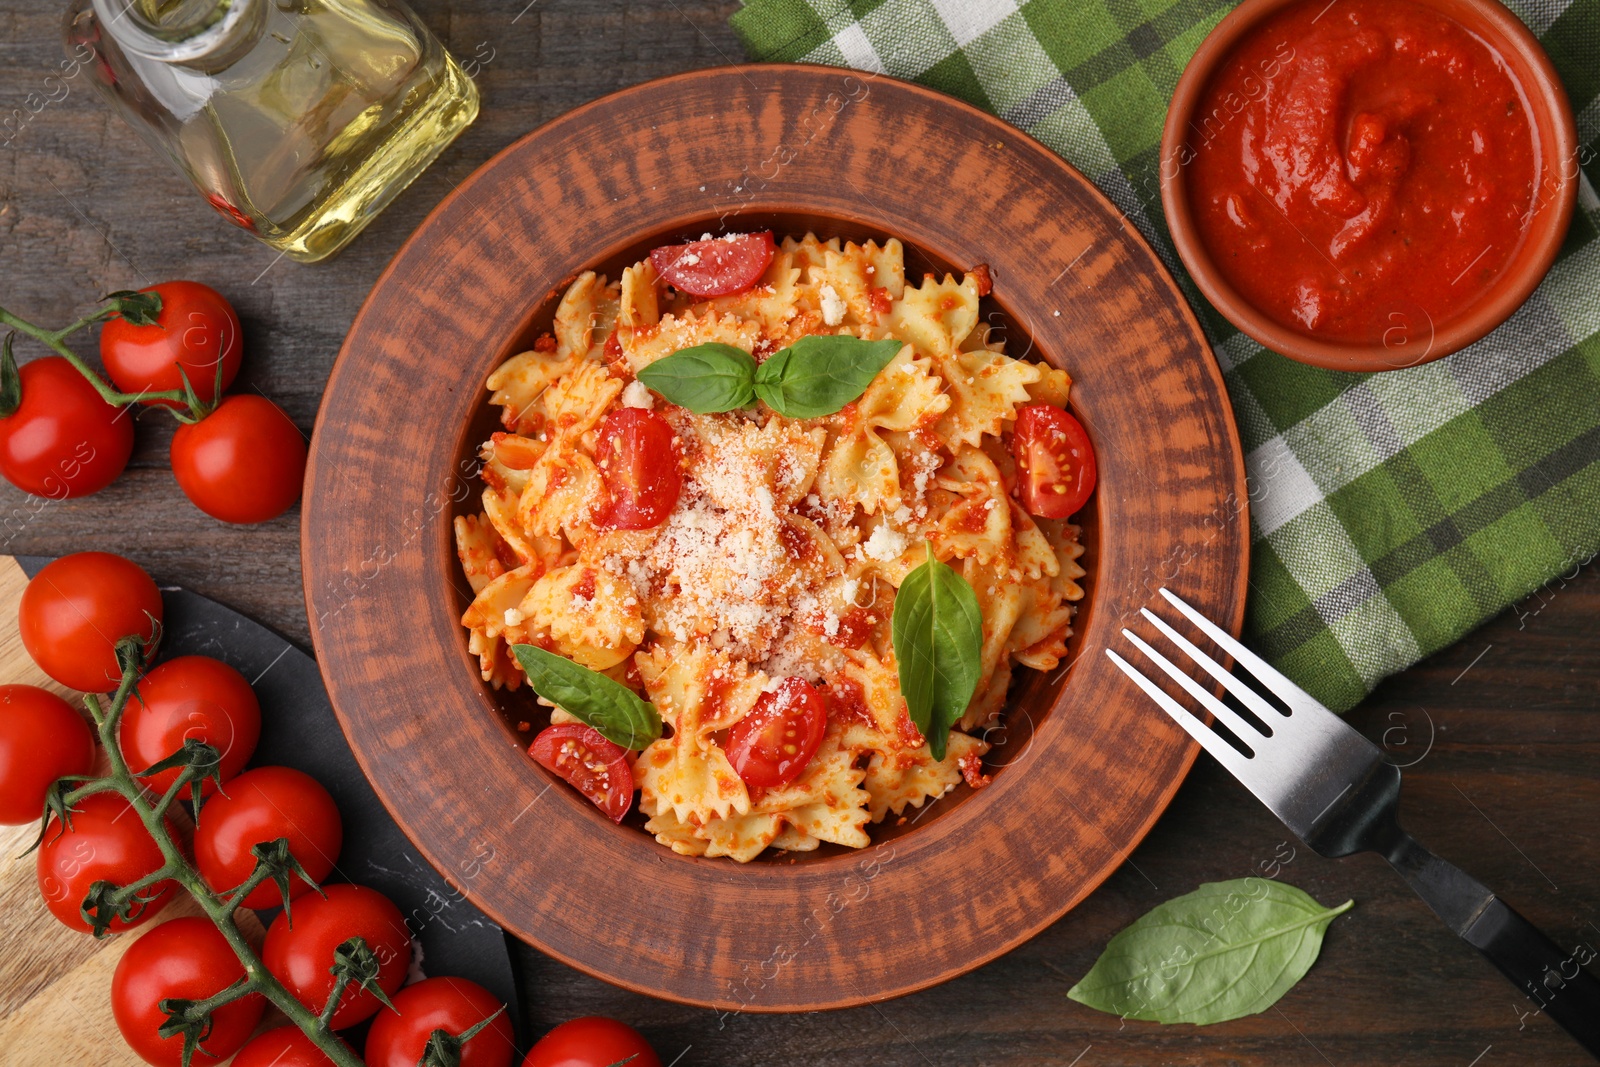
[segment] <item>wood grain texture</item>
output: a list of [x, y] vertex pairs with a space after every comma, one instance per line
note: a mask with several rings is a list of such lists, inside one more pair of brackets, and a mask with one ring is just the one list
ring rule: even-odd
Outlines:
[[[1077, 1067], [1368, 1067], [1524, 1067], [1567, 1067], [1581, 1063], [1565, 1036], [1540, 1018], [1520, 1022], [1504, 981], [1442, 927], [1378, 860], [1332, 863], [1300, 852], [1283, 876], [1328, 902], [1356, 896], [1358, 908], [1332, 930], [1319, 963], [1273, 1013], [1205, 1029], [1118, 1023], [1064, 998], [1111, 934], [1156, 903], [1205, 881], [1240, 876], [1272, 856], [1284, 832], [1248, 794], [1203, 756], [1173, 804], [1124, 866], [1066, 918], [1018, 949], [951, 983], [888, 1003], [821, 1015], [729, 1015], [642, 997], [589, 977], [527, 946], [521, 952], [529, 1024], [535, 1034], [579, 1014], [602, 1013], [638, 1024], [675, 1067], [989, 1066]], [[524, 12], [525, 0], [412, 0], [422, 16], [463, 59], [489, 41], [496, 57], [475, 76], [485, 100], [480, 120], [347, 251], [318, 268], [282, 262], [220, 221], [101, 104], [80, 89], [34, 118], [0, 153], [0, 304], [54, 323], [68, 322], [93, 295], [145, 280], [193, 276], [222, 288], [244, 315], [247, 364], [242, 379], [275, 396], [308, 432], [335, 353], [365, 294], [407, 234], [464, 175], [529, 129], [601, 94], [658, 75], [743, 59], [724, 21], [738, 0], [540, 0]], [[1600, 580], [1591, 564], [1571, 583], [1556, 586], [1383, 686], [1350, 718], [1375, 741], [1425, 708], [1440, 728], [1437, 745], [1407, 776], [1407, 817], [1424, 841], [1498, 890], [1555, 937], [1568, 938], [1600, 921], [1600, 626]], [[183, 500], [166, 467], [167, 425], [146, 419], [132, 469], [111, 489], [81, 501], [40, 506], [0, 482], [0, 551], [58, 554], [89, 547], [123, 551], [164, 581], [182, 581], [308, 643], [294, 513], [262, 528], [234, 529], [206, 521]], [[0, 0], [0, 118], [23, 106], [60, 55], [58, 4]], [[0, 960], [20, 953], [25, 942], [0, 929]], [[1510, 843], [1456, 792], [1457, 785], [1508, 835]], [[111, 1046], [71, 1062], [107, 1063]], [[40, 351], [21, 342], [21, 359]]]
[[[485, 839], [504, 861], [467, 894], [508, 930], [582, 969], [640, 991], [726, 1010], [795, 1011], [850, 1005], [928, 987], [1009, 950], [1070, 909], [1118, 866], [1168, 801], [1195, 753], [1185, 734], [1150, 715], [1140, 692], [1102, 652], [1182, 559], [1175, 586], [1228, 626], [1242, 621], [1247, 532], [1242, 458], [1220, 374], [1178, 289], [1114, 206], [1056, 155], [970, 107], [904, 82], [812, 67], [768, 65], [686, 74], [603, 98], [521, 139], [449, 196], [395, 259], [357, 318], [326, 389], [308, 469], [302, 556], [313, 635], [331, 699], [360, 762], [399, 824], [439, 868], [459, 866], [466, 841]], [[986, 790], [946, 798], [864, 851], [830, 850], [744, 866], [674, 855], [634, 827], [616, 827], [520, 752], [524, 739], [495, 714], [503, 702], [536, 714], [527, 690], [501, 700], [480, 681], [458, 620], [469, 598], [452, 546], [451, 513], [476, 509], [475, 451], [489, 430], [484, 377], [549, 326], [559, 292], [585, 267], [608, 272], [686, 234], [748, 230], [900, 238], [913, 251], [908, 274], [987, 262], [996, 281], [991, 310], [1011, 352], [1062, 364], [1075, 378], [1073, 408], [1098, 445], [1098, 501], [1078, 519], [1090, 532], [1072, 668], [1019, 681], [1009, 704], [1017, 735]], [[535, 831], [561, 862], [518, 848]]]
[[[109, 1067], [140, 1067], [144, 1062], [123, 1043], [110, 1010], [109, 991], [112, 974], [124, 951], [155, 922], [123, 935], [100, 940], [61, 925], [48, 911], [39, 892], [34, 855], [27, 852], [37, 836], [37, 826], [0, 827], [0, 1045], [7, 1067], [53, 1067], [65, 1063], [92, 1063]], [[0, 556], [0, 678], [7, 684], [27, 684], [46, 688], [79, 706], [80, 694], [64, 688], [42, 672], [24, 650], [16, 625], [18, 604], [28, 579], [9, 556]], [[204, 914], [192, 898], [180, 893], [159, 912], [156, 922], [182, 916]], [[240, 930], [258, 947], [265, 932], [251, 913], [240, 912]], [[181, 809], [172, 817], [181, 827], [187, 823]]]

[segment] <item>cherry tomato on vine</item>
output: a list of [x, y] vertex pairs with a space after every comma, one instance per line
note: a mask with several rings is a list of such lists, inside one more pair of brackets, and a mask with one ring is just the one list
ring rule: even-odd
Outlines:
[[823, 692], [803, 679], [789, 676], [774, 690], [762, 694], [749, 714], [731, 729], [727, 749], [728, 760], [748, 787], [772, 788], [788, 784], [799, 777], [819, 747], [826, 729], [827, 711]]
[[1097, 473], [1094, 450], [1086, 432], [1079, 421], [1061, 408], [1045, 403], [1029, 403], [1018, 408], [1011, 448], [1017, 465], [1017, 492], [1020, 503], [1031, 515], [1048, 518], [1066, 518], [1081, 509], [1094, 489]]
[[16, 410], [0, 419], [0, 475], [19, 488], [34, 495], [58, 500], [89, 495], [106, 487], [125, 469], [134, 445], [133, 419], [128, 411], [108, 404], [78, 370], [63, 357], [53, 356], [32, 360], [19, 368], [21, 399]]
[[597, 446], [598, 464], [610, 501], [599, 525], [616, 529], [637, 530], [654, 527], [665, 520], [677, 502], [683, 484], [674, 430], [664, 418], [647, 409], [626, 407], [608, 413], [600, 425]]
[[0, 686], [0, 824], [17, 825], [39, 821], [47, 791], [56, 778], [88, 774], [93, 764], [96, 749], [93, 734], [83, 717], [60, 697], [44, 689], [28, 685], [15, 684]]
[[529, 749], [530, 757], [574, 786], [614, 822], [621, 822], [632, 802], [634, 783], [624, 750], [588, 726], [579, 723], [549, 726], [538, 734]]
[[[101, 880], [125, 887], [160, 869], [166, 863], [161, 850], [129, 803], [115, 792], [93, 794], [77, 802], [69, 829], [58, 820], [52, 821], [36, 854], [37, 882], [49, 910], [63, 925], [87, 933], [92, 927], [81, 915], [81, 906], [94, 883]], [[128, 921], [115, 919], [108, 928], [114, 932], [137, 927], [156, 915], [170, 900], [177, 883], [165, 880], [146, 888]], [[169, 822], [168, 835], [174, 832]]]
[[626, 1060], [629, 1067], [661, 1067], [660, 1059], [642, 1035], [629, 1026], [608, 1018], [594, 1016], [573, 1019], [554, 1028], [531, 1048], [521, 1067], [610, 1067]]
[[263, 396], [248, 393], [226, 397], [214, 411], [196, 423], [181, 425], [174, 435], [170, 453], [173, 472], [182, 491], [199, 509], [224, 522], [250, 524], [268, 521], [292, 507], [300, 498], [307, 457], [306, 443], [300, 432], [282, 409]]
[[114, 646], [119, 638], [135, 635], [150, 639], [162, 617], [162, 601], [158, 588], [146, 572], [127, 558], [104, 552], [82, 552], [61, 557], [46, 565], [27, 585], [20, 600], [19, 631], [25, 649], [45, 673], [68, 688], [101, 694], [116, 689], [121, 679]]
[[[348, 884], [324, 886], [322, 895], [308, 893], [294, 902], [292, 927], [282, 912], [269, 927], [261, 955], [264, 964], [292, 995], [313, 1012], [321, 1013], [333, 989], [336, 977], [330, 972], [336, 948], [351, 937], [360, 936], [379, 961], [378, 986], [391, 998], [405, 981], [411, 961], [411, 938], [399, 909], [386, 897], [371, 888]], [[346, 989], [333, 1015], [332, 1028], [341, 1029], [370, 1018], [382, 1005], [373, 994], [352, 984]]]
[[[228, 782], [223, 792], [206, 801], [200, 812], [193, 843], [196, 866], [209, 885], [222, 894], [244, 883], [257, 865], [251, 850], [257, 844], [288, 838], [290, 853], [310, 878], [319, 883], [331, 873], [342, 844], [342, 819], [330, 793], [310, 776], [289, 767], [269, 766], [249, 770]], [[244, 908], [263, 909], [281, 905], [281, 893], [271, 880], [255, 888], [242, 901]], [[289, 887], [291, 901], [312, 889], [304, 880], [291, 876]]]
[[676, 289], [694, 296], [711, 297], [734, 294], [750, 289], [758, 282], [774, 256], [775, 246], [771, 230], [752, 233], [730, 235], [657, 248], [650, 253], [650, 259], [658, 274]]
[[[261, 717], [259, 703], [247, 680], [234, 667], [208, 656], [192, 655], [174, 658], [154, 668], [141, 679], [125, 707], [119, 729], [119, 745], [130, 768], [137, 773], [176, 753], [190, 738], [210, 743], [221, 755], [219, 773], [225, 782], [246, 766], [259, 740]], [[177, 767], [140, 779], [153, 791], [164, 794], [180, 773]], [[216, 780], [206, 779], [201, 787], [205, 797], [216, 792]]]
[[248, 1042], [230, 1063], [228, 1067], [333, 1067], [333, 1061], [295, 1025], [285, 1025], [266, 1031]]
[[421, 1061], [432, 1031], [441, 1029], [454, 1038], [493, 1016], [493, 1021], [461, 1046], [460, 1067], [509, 1067], [514, 1057], [514, 1033], [503, 1004], [483, 987], [464, 979], [436, 976], [406, 987], [393, 997], [394, 1011], [383, 1010], [374, 1018], [363, 1053], [367, 1067], [415, 1067]]
[[[126, 393], [181, 391], [185, 374], [199, 399], [208, 403], [217, 396], [217, 370], [222, 367], [222, 390], [231, 385], [242, 363], [241, 326], [235, 310], [219, 292], [203, 284], [190, 281], [168, 281], [140, 291], [159, 295], [163, 304], [154, 325], [135, 325], [118, 316], [104, 322], [99, 341], [102, 361], [117, 390]], [[171, 401], [151, 400], [145, 404], [181, 408], [185, 405]]]
[[[203, 1000], [217, 994], [245, 976], [245, 970], [230, 945], [207, 917], [182, 917], [160, 924], [133, 942], [115, 968], [111, 991], [112, 1010], [119, 1029], [134, 1052], [155, 1067], [179, 1067], [182, 1061], [183, 1036], [161, 1037], [158, 1032], [168, 1019], [159, 1006], [164, 999]], [[266, 1005], [263, 996], [253, 993], [213, 1010], [209, 1030], [190, 1062], [196, 1065], [219, 1064], [245, 1044], [260, 1020]]]

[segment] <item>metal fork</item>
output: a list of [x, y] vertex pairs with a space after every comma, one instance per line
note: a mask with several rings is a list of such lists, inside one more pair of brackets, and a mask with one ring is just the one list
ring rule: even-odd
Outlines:
[[1383, 855], [1433, 911], [1461, 938], [1471, 944], [1590, 1053], [1600, 1060], [1600, 982], [1582, 968], [1595, 954], [1586, 944], [1567, 953], [1475, 879], [1429, 852], [1398, 825], [1396, 811], [1402, 774], [1369, 740], [1169, 590], [1161, 588], [1160, 595], [1290, 709], [1281, 711], [1147, 608], [1141, 612], [1182, 654], [1199, 666], [1259, 720], [1260, 725], [1239, 714], [1137, 635], [1124, 628], [1121, 634], [1230, 731], [1252, 754], [1241, 752], [1112, 649], [1105, 650], [1112, 661], [1315, 852], [1333, 859], [1368, 850]]

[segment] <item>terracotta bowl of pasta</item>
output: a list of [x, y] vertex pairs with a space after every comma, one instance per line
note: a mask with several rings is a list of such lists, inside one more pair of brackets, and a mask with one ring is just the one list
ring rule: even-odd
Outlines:
[[1242, 620], [1248, 533], [1243, 461], [1219, 371], [1180, 292], [1117, 208], [1054, 154], [994, 119], [937, 93], [885, 78], [812, 67], [758, 66], [686, 74], [599, 99], [526, 136], [466, 180], [407, 242], [358, 315], [329, 383], [312, 450], [303, 526], [304, 579], [317, 650], [340, 721], [379, 794], [426, 856], [508, 931], [599, 977], [649, 994], [727, 1010], [794, 1011], [846, 1006], [921, 989], [982, 964], [1057, 920], [1112, 872], [1167, 805], [1196, 752], [1102, 654], [1159, 586], [1169, 585], [1236, 630]]

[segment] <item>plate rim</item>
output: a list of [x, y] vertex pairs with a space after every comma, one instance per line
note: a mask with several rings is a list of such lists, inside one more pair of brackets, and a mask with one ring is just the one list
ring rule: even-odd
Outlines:
[[[1138, 272], [1171, 295], [1174, 309], [1201, 352], [1200, 369], [1221, 399], [1216, 411], [1227, 430], [1220, 446], [1231, 460], [1228, 482], [1238, 506], [1230, 521], [1240, 529], [1237, 572], [1228, 591], [1232, 616], [1218, 620], [1235, 637], [1243, 630], [1252, 544], [1249, 531], [1250, 505], [1243, 446], [1220, 364], [1195, 311], [1154, 248], [1114, 201], [1064, 157], [1001, 118], [945, 93], [889, 75], [804, 63], [745, 63], [714, 66], [657, 77], [606, 93], [536, 126], [490, 156], [434, 206], [401, 245], [372, 285], [342, 342], [319, 402], [305, 484], [308, 505], [316, 488], [323, 434], [334, 389], [343, 376], [357, 374], [352, 344], [372, 317], [379, 295], [413, 250], [432, 238], [431, 228], [493, 171], [535, 139], [577, 122], [623, 98], [662, 90], [673, 85], [736, 74], [746, 78], [839, 77], [889, 83], [934, 108], [952, 109], [1011, 140], [1023, 142], [1080, 186], [1109, 218], [1117, 218], [1150, 269]], [[1118, 870], [1165, 812], [1198, 757], [1199, 745], [1184, 735], [1175, 773], [1153, 797], [1149, 812], [1132, 833], [1126, 849], [1079, 884], [1078, 891], [1038, 915], [1030, 925], [967, 957], [960, 965], [889, 989], [800, 1003], [752, 1003], [733, 999], [696, 997], [630, 980], [525, 933], [523, 923], [512, 921], [494, 903], [469, 892], [472, 902], [510, 933], [563, 963], [615, 986], [669, 1001], [735, 1013], [776, 1013], [844, 1009], [923, 991], [972, 971], [1022, 945], [1074, 909]], [[442, 866], [430, 848], [420, 839], [373, 769], [336, 694], [337, 686], [324, 667], [326, 651], [322, 628], [312, 625], [312, 644], [340, 725], [364, 773], [397, 824], [430, 864]], [[317, 618], [311, 546], [313, 507], [302, 508], [301, 531], [302, 582], [309, 619]], [[746, 202], [738, 210], [760, 211]]]

